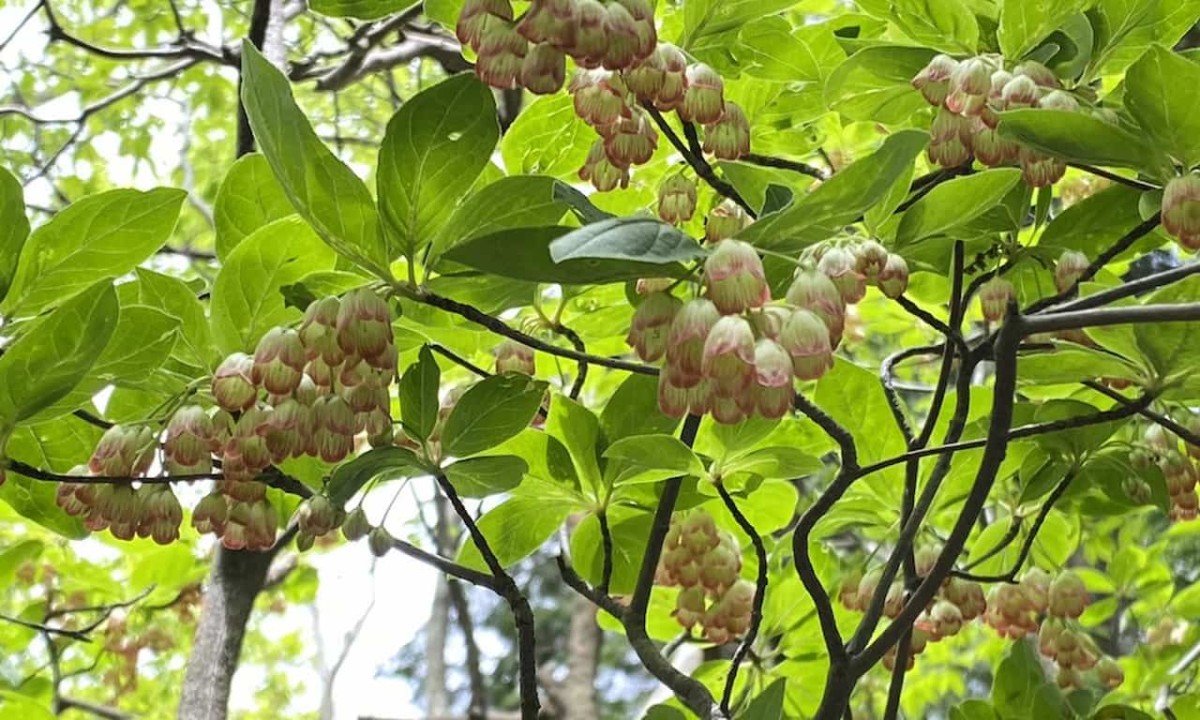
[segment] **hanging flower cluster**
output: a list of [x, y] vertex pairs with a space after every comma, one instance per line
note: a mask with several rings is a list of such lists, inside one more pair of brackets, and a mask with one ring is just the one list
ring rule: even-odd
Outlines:
[[646, 363], [665, 360], [658, 391], [660, 409], [669, 416], [710, 413], [718, 423], [736, 423], [754, 414], [777, 420], [790, 410], [794, 397], [793, 379], [817, 380], [833, 366], [833, 351], [841, 341], [847, 304], [862, 300], [868, 284], [874, 284], [890, 297], [897, 297], [907, 289], [908, 268], [902, 257], [889, 253], [875, 241], [846, 244], [826, 243], [806, 250], [784, 302], [773, 303], [761, 259], [752, 245], [733, 239], [718, 241], [704, 264], [704, 296], [685, 303], [665, 289], [647, 293], [635, 312], [626, 341]]
[[961, 166], [973, 156], [986, 166], [1020, 165], [1026, 183], [1035, 187], [1050, 186], [1062, 178], [1066, 168], [1064, 161], [1038, 152], [998, 133], [999, 113], [1008, 110], [1028, 108], [1089, 112], [1108, 122], [1117, 122], [1110, 111], [1082, 107], [1074, 95], [1064, 90], [1054, 72], [1037, 61], [1023, 61], [1010, 70], [1004, 69], [1003, 57], [992, 55], [973, 57], [960, 61], [945, 55], [937, 55], [912, 79], [912, 84], [937, 111], [931, 129], [932, 139], [927, 151], [930, 161], [945, 168]]
[[1184, 248], [1192, 252], [1200, 251], [1200, 175], [1189, 173], [1180, 177], [1173, 178], [1164, 188], [1162, 203], [1162, 225], [1165, 231]]
[[[1154, 424], [1148, 426], [1130, 454], [1130, 462], [1136, 470], [1143, 471], [1156, 464], [1165, 479], [1170, 503], [1169, 518], [1174, 521], [1194, 521], [1200, 511], [1200, 497], [1197, 493], [1197, 483], [1200, 473], [1195, 461], [1200, 459], [1200, 447], [1185, 442], [1161, 426]], [[1123, 488], [1133, 501], [1142, 503], [1150, 501], [1152, 491], [1146, 481], [1135, 475], [1124, 481]], [[1181, 424], [1194, 432], [1200, 431], [1200, 417], [1185, 410], [1186, 414]]]
[[742, 563], [740, 546], [734, 536], [717, 528], [711, 515], [700, 509], [674, 515], [665, 539], [655, 580], [660, 586], [681, 587], [673, 617], [688, 631], [699, 624], [705, 638], [713, 643], [722, 644], [744, 635], [749, 628], [755, 591], [754, 584], [740, 578]]
[[[87, 467], [74, 474], [129, 478], [144, 477], [157, 458], [170, 476], [207, 475], [219, 464], [221, 478], [193, 511], [192, 524], [199, 532], [216, 534], [228, 549], [267, 549], [274, 545], [279, 519], [260, 476], [269, 467], [294, 457], [311, 456], [328, 463], [339, 463], [354, 451], [356, 434], [365, 433], [372, 445], [390, 444], [393, 438], [389, 388], [397, 363], [387, 302], [365, 288], [339, 298], [327, 297], [310, 304], [299, 330], [275, 326], [260, 339], [253, 356], [237, 352], [224, 359], [212, 376], [211, 393], [217, 407], [209, 411], [198, 405], [179, 406], [166, 425], [159, 458], [159, 436], [148, 426], [117, 425], [104, 432]], [[164, 544], [176, 539], [183, 514], [173, 491], [165, 484], [93, 484], [81, 482], [60, 484], [57, 503], [70, 514], [82, 517], [92, 531], [108, 528], [116, 538], [151, 537]], [[324, 498], [314, 497], [301, 507], [301, 530], [310, 537], [323, 535], [340, 523], [340, 513]]]

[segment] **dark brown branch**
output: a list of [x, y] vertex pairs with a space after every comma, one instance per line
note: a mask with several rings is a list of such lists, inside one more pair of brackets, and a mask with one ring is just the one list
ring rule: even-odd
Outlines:
[[1152, 191], [1161, 190], [1158, 186], [1133, 178], [1126, 177], [1099, 167], [1082, 163], [1068, 163], [1069, 166], [1111, 181], [1120, 184], [1142, 191]]
[[55, 627], [40, 623], [33, 622], [4, 614], [0, 614], [0, 621], [6, 622], [39, 632], [52, 634], [72, 639], [78, 641], [88, 643], [92, 641], [89, 634], [78, 630], [73, 630]]
[[430, 566], [450, 576], [487, 589], [495, 590], [495, 581], [492, 576], [466, 567], [446, 558], [428, 552], [412, 544], [402, 540], [393, 538], [392, 548], [412, 558]]
[[619, 620], [623, 620], [625, 609], [606, 593], [601, 593], [589, 586], [570, 565], [565, 555], [561, 552], [555, 557], [562, 578], [567, 585], [577, 593], [586, 598], [595, 605]]
[[173, 59], [190, 59], [194, 61], [209, 61], [221, 64], [230, 64], [224, 52], [219, 49], [181, 36], [177, 45], [142, 49], [113, 49], [90, 43], [68, 32], [60, 23], [47, 0], [40, 3], [48, 23], [47, 33], [51, 42], [61, 42], [78, 48], [92, 55], [114, 60], [134, 60], [160, 58]]
[[441, 355], [456, 364], [483, 378], [489, 377], [493, 374], [478, 366], [449, 349], [439, 344], [431, 343], [429, 346], [431, 350]]
[[1031, 333], [1044, 333], [1104, 326], [1160, 322], [1191, 322], [1200, 321], [1200, 302], [1176, 304], [1157, 304], [1138, 306], [1102, 308], [1035, 316], [1029, 318], [1028, 323]]
[[721, 483], [717, 483], [716, 488], [725, 506], [741, 529], [749, 537], [754, 548], [757, 564], [757, 572], [750, 624], [746, 634], [733, 655], [720, 702], [721, 710], [731, 718], [733, 714], [730, 706], [740, 666], [750, 651], [759, 632], [763, 617], [762, 611], [768, 584], [768, 557], [762, 538], [753, 525], [737, 506], [735, 500]]
[[1200, 272], [1200, 262], [1192, 262], [1182, 266], [1144, 277], [1138, 280], [1127, 282], [1106, 290], [1068, 302], [1047, 307], [1041, 313], [1050, 314], [1087, 309], [1099, 307], [1161, 287], [1177, 282]]
[[1125, 397], [1118, 392], [1096, 381], [1088, 380], [1081, 383], [1086, 386], [1125, 406], [1139, 406], [1137, 413], [1170, 431], [1190, 445], [1200, 446], [1200, 436], [1170, 418], [1147, 407], [1140, 406], [1137, 401]]
[[839, 447], [841, 452], [841, 464], [844, 469], [848, 468], [856, 472], [858, 468], [858, 459], [857, 448], [852, 434], [838, 423], [830, 416], [800, 393], [796, 393], [794, 397], [794, 405], [795, 409], [813, 421], [828, 435], [832, 438]]
[[750, 153], [741, 159], [746, 162], [766, 167], [788, 170], [811, 177], [818, 180], [826, 180], [828, 176], [825, 171], [806, 163], [779, 157], [754, 153]]
[[[586, 345], [577, 332], [559, 322], [552, 327], [553, 332], [567, 339], [578, 354], [584, 356], [588, 355]], [[567, 395], [572, 399], [577, 401], [587, 377], [588, 361], [580, 359], [577, 364], [577, 374]]]
[[601, 509], [597, 514], [602, 543], [602, 577], [597, 589], [599, 593], [607, 595], [610, 586], [613, 569], [613, 541], [608, 521], [606, 509]]
[[109, 720], [132, 720], [132, 716], [116, 708], [89, 702], [81, 699], [60, 695], [58, 699], [60, 706], [64, 709], [76, 709]]
[[897, 646], [893, 669], [891, 675], [886, 704], [882, 720], [897, 720], [904, 683], [908, 670], [907, 666], [909, 655], [911, 651], [912, 627], [910, 626], [903, 633]]
[[[1006, 531], [1004, 536], [991, 548], [974, 560], [964, 566], [962, 570], [967, 572], [995, 556], [1006, 549], [1018, 536], [1023, 523], [1023, 517], [1019, 516], [1013, 516], [1009, 527]], [[951, 575], [957, 575], [959, 571], [952, 571]]]
[[[706, 162], [701, 154], [695, 154], [675, 132], [666, 119], [652, 104], [643, 103], [644, 108], [652, 118], [662, 133], [701, 178], [720, 195], [735, 202], [752, 217], [758, 216], [752, 207], [746, 202], [732, 185], [718, 177], [712, 167]], [[684, 127], [686, 132], [689, 126], [685, 123]], [[692, 133], [696, 132], [692, 127]]]

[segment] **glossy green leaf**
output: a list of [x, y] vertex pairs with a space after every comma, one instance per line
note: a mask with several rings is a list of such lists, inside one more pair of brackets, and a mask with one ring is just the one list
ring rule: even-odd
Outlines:
[[337, 257], [300, 217], [292, 216], [274, 222], [254, 232], [235, 248], [218, 274], [214, 283], [210, 303], [212, 336], [219, 350], [225, 354], [239, 351], [252, 353], [258, 341], [271, 327], [297, 321], [303, 315], [298, 309], [286, 307], [280, 288], [296, 282], [310, 272], [333, 269]]
[[686, 50], [706, 35], [715, 35], [739, 28], [745, 23], [780, 11], [796, 4], [796, 0], [694, 0], [683, 4], [683, 33], [678, 44]]
[[1095, 41], [1095, 50], [1089, 71], [1092, 77], [1108, 76], [1122, 72], [1137, 60], [1153, 43], [1160, 43], [1165, 47], [1173, 47], [1194, 24], [1200, 13], [1200, 0], [1097, 0], [1095, 17], [1099, 17]]
[[0, 427], [17, 423], [30, 417], [63, 398], [84, 378], [108, 343], [117, 324], [120, 311], [115, 289], [107, 279], [95, 284], [63, 303], [51, 313], [30, 326], [23, 335], [0, 356]]
[[887, 401], [877, 376], [847, 361], [838, 358], [833, 369], [818, 382], [813, 398], [819, 406], [853, 434], [857, 441], [860, 455], [860, 461], [871, 462], [903, 451], [903, 440], [888, 410]]
[[[77, 418], [61, 418], [56, 420], [22, 426], [12, 433], [4, 450], [6, 456], [36, 467], [59, 473], [66, 473], [75, 466], [86, 463], [101, 435], [99, 429]], [[0, 499], [23, 516], [64, 537], [79, 538], [87, 535], [80, 519], [67, 515], [56, 504], [56, 485], [23, 477], [15, 472], [10, 471], [4, 484], [0, 486]]]
[[[1138, 346], [1149, 363], [1161, 377], [1174, 377], [1178, 379], [1193, 373], [1200, 356], [1200, 322], [1173, 322], [1169, 323], [1141, 323], [1134, 325], [1134, 332]], [[1144, 301], [1146, 305], [1196, 302], [1200, 294], [1200, 277], [1193, 276], [1183, 281], [1159, 290]]]
[[573, 231], [570, 227], [540, 227], [506, 230], [476, 238], [453, 248], [444, 255], [445, 259], [460, 263], [484, 272], [518, 280], [575, 285], [586, 284], [597, 284], [657, 276], [681, 276], [686, 270], [678, 263], [665, 264], [617, 259], [571, 259], [556, 263], [551, 255], [551, 243]]
[[189, 364], [206, 369], [214, 368], [218, 355], [213, 345], [212, 336], [204, 307], [195, 293], [182, 280], [138, 267], [137, 272], [138, 303], [163, 311], [179, 321], [179, 342], [175, 347], [174, 353]]
[[476, 454], [493, 447], [516, 435], [530, 423], [542, 401], [547, 385], [522, 374], [506, 374], [489, 377], [475, 384], [459, 399], [447, 420], [442, 435], [442, 446], [445, 456], [462, 457]]
[[1153, 168], [1157, 151], [1148, 146], [1130, 132], [1087, 114], [1062, 110], [1038, 109], [1021, 109], [1002, 113], [999, 130], [1002, 134], [1036, 150], [1074, 162], [1135, 168]]
[[818, 472], [824, 467], [823, 463], [817, 458], [794, 447], [779, 446], [761, 448], [732, 458], [721, 465], [722, 475], [727, 476], [739, 473], [749, 473], [767, 478], [782, 479], [798, 478]]
[[30, 225], [26, 216], [23, 189], [17, 178], [0, 166], [0, 301], [4, 300], [14, 279], [20, 255], [30, 231]]
[[704, 467], [693, 451], [679, 439], [671, 435], [642, 435], [623, 438], [615, 442], [604, 451], [604, 457], [624, 460], [646, 468], [668, 470], [687, 475], [700, 476], [704, 475]]
[[738, 720], [782, 720], [784, 716], [784, 702], [786, 695], [787, 680], [782, 677], [773, 682], [764, 690], [755, 697], [742, 713], [737, 716]]
[[992, 706], [981, 700], [969, 700], [950, 709], [950, 720], [998, 720], [998, 716]]
[[569, 453], [575, 468], [576, 474], [584, 488], [594, 491], [599, 485], [601, 477], [599, 459], [601, 438], [599, 421], [592, 412], [577, 401], [565, 396], [557, 396], [552, 399], [545, 429], [549, 435], [560, 440]]
[[528, 470], [528, 464], [519, 457], [508, 455], [474, 457], [458, 461], [444, 468], [444, 472], [460, 496], [474, 498], [481, 498], [511, 490], [519, 485], [524, 475]]
[[1004, 720], [1013, 720], [1034, 717], [1033, 710], [1036, 694], [1045, 681], [1041, 666], [1030, 643], [1013, 643], [1008, 653], [996, 671], [992, 689], [991, 700], [999, 716]]
[[1003, 0], [1000, 5], [1000, 15], [998, 37], [1000, 47], [1007, 59], [1015, 61], [1022, 58], [1073, 15], [1085, 9], [1088, 4], [1087, 0]]
[[325, 489], [326, 494], [335, 506], [342, 507], [368, 482], [377, 477], [382, 477], [386, 480], [429, 474], [429, 471], [415, 454], [407, 449], [394, 446], [386, 446], [373, 449], [335, 468]]
[[[508, 567], [531, 554], [553, 536], [567, 516], [575, 509], [564, 503], [552, 503], [538, 497], [518, 496], [509, 499], [484, 514], [476, 524], [502, 566]], [[473, 541], [468, 539], [458, 554], [457, 561], [470, 568], [486, 571], [487, 566]]]
[[1020, 180], [1021, 172], [1013, 168], [997, 168], [950, 180], [937, 186], [905, 211], [897, 231], [896, 242], [899, 247], [940, 234], [967, 223], [983, 214], [999, 203]]
[[1189, 167], [1200, 163], [1200, 116], [1186, 89], [1200, 86], [1200, 66], [1160, 46], [1153, 46], [1127, 72], [1125, 87], [1125, 103], [1127, 108], [1150, 138], [1182, 164]]
[[323, 144], [294, 100], [288, 79], [247, 41], [242, 46], [242, 100], [256, 139], [282, 188], [296, 210], [326, 243], [339, 254], [377, 272], [387, 274], [389, 254], [379, 228], [379, 218], [374, 201], [364, 183]]
[[928, 134], [923, 131], [902, 131], [892, 134], [875, 153], [841, 170], [829, 180], [782, 212], [762, 219], [749, 227], [741, 236], [759, 246], [781, 252], [793, 252], [832, 235], [843, 225], [855, 219], [888, 193], [897, 176], [907, 171], [928, 142]]
[[403, 104], [389, 122], [380, 148], [377, 175], [378, 195], [391, 246], [399, 249], [409, 256], [432, 240], [488, 162], [499, 136], [493, 92], [472, 75], [460, 74], [424, 90]]
[[829, 25], [816, 24], [793, 28], [787, 20], [778, 16], [769, 16], [753, 20], [742, 27], [738, 34], [738, 45], [735, 50], [739, 61], [746, 64], [746, 73], [754, 77], [783, 82], [822, 82], [846, 58], [845, 53], [838, 44]]
[[502, 178], [481, 188], [465, 199], [445, 222], [432, 241], [431, 256], [437, 258], [445, 249], [477, 237], [513, 228], [551, 226], [558, 222], [568, 210], [568, 205], [557, 197], [556, 188], [560, 183], [551, 178], [542, 176], [520, 175]]
[[412, 0], [311, 0], [309, 7], [312, 11], [333, 17], [350, 17], [362, 20], [375, 20], [405, 9], [413, 4]]
[[669, 434], [679, 424], [678, 420], [662, 414], [657, 405], [657, 380], [653, 377], [637, 374], [630, 374], [613, 393], [600, 416], [600, 425], [607, 443], [612, 443], [625, 437], [642, 434]]
[[[652, 521], [652, 515], [642, 510], [610, 506], [607, 520], [612, 541], [612, 572], [610, 591], [619, 594], [632, 594], [641, 567]], [[590, 513], [580, 521], [571, 534], [571, 560], [576, 571], [591, 584], [598, 585], [603, 578], [603, 543], [598, 516]]]
[[920, 44], [955, 54], [975, 54], [979, 41], [979, 28], [974, 14], [968, 5], [958, 0], [895, 0], [891, 5], [891, 18], [904, 33]]
[[851, 56], [835, 70], [828, 80], [825, 89], [825, 99], [831, 109], [853, 120], [892, 123], [907, 122], [911, 115], [929, 106], [911, 84], [912, 78], [924, 68], [936, 53], [932, 49], [908, 46], [878, 45], [864, 48]]
[[32, 233], [22, 249], [17, 271], [4, 306], [11, 314], [26, 315], [34, 314], [59, 303], [90, 286], [99, 278], [118, 276], [129, 272], [165, 244], [176, 222], [185, 193], [175, 189], [160, 188], [146, 192], [122, 189], [109, 191], [86, 197], [70, 205]]
[[576, 116], [571, 96], [565, 92], [539, 98], [525, 107], [505, 133], [501, 142], [501, 156], [509, 173], [537, 173], [575, 182], [577, 178], [576, 173], [583, 164], [596, 137], [595, 132]]
[[398, 397], [404, 431], [420, 442], [428, 439], [436, 424], [440, 408], [438, 393], [441, 375], [440, 370], [428, 346], [423, 346], [420, 352], [418, 361], [409, 366], [401, 376], [398, 386]]
[[655, 265], [673, 264], [701, 259], [706, 253], [694, 239], [674, 227], [654, 218], [633, 217], [629, 218], [615, 218], [587, 225], [555, 239], [550, 245], [550, 254], [555, 263], [595, 260], [624, 261]]
[[213, 207], [213, 217], [215, 228], [215, 249], [218, 259], [225, 260], [236, 245], [256, 230], [274, 221], [295, 213], [292, 203], [275, 177], [267, 159], [262, 154], [252, 153], [239, 158], [230, 168], [220, 186]]
[[[1143, 221], [1138, 212], [1138, 202], [1141, 194], [1135, 189], [1115, 184], [1069, 207], [1051, 221], [1039, 240], [1039, 247], [1052, 248], [1055, 257], [1065, 250], [1079, 250], [1093, 259], [1110, 247], [1125, 234]], [[1148, 241], [1151, 247], [1162, 242], [1154, 236]], [[1128, 251], [1117, 257], [1125, 257], [1129, 255]]]

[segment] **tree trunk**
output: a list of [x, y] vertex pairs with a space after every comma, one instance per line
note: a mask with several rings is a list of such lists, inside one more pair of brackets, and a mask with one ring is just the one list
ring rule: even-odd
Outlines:
[[[427, 629], [425, 650], [426, 662], [425, 687], [428, 713], [432, 718], [448, 715], [449, 703], [447, 689], [447, 671], [445, 659], [451, 604], [447, 577], [442, 574], [438, 574]], [[454, 552], [449, 505], [439, 493], [434, 499], [436, 518], [434, 537], [437, 552], [444, 557], [453, 556]]]
[[573, 605], [567, 645], [567, 660], [568, 672], [559, 689], [564, 710], [563, 720], [599, 720], [600, 715], [597, 707], [595, 688], [602, 637], [601, 631], [596, 621], [596, 608], [583, 596], [573, 595], [572, 600]]
[[264, 583], [274, 554], [270, 552], [230, 551], [218, 547], [204, 597], [201, 614], [184, 682], [178, 714], [179, 720], [224, 720], [227, 716], [231, 682], [237, 667], [247, 624], [257, 595]]

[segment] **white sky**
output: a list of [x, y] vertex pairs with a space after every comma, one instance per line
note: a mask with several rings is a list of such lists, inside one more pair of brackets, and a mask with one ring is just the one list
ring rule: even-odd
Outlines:
[[[318, 570], [320, 582], [316, 605], [320, 623], [320, 632], [330, 653], [336, 656], [345, 632], [357, 621], [374, 591], [379, 597], [339, 674], [334, 690], [335, 718], [351, 720], [363, 715], [390, 718], [418, 718], [422, 711], [412, 703], [412, 686], [404, 679], [375, 677], [377, 669], [383, 666], [428, 623], [436, 575], [432, 569], [395, 552], [377, 562], [373, 580], [369, 573], [371, 557], [364, 542], [305, 557]], [[141, 112], [163, 118], [164, 129], [156, 131], [151, 143], [152, 157], [163, 159], [155, 164], [164, 175], [177, 163], [182, 118], [177, 103], [155, 100], [144, 103]], [[136, 172], [132, 161], [118, 157], [119, 135], [111, 131], [91, 140], [98, 153], [108, 159], [107, 174], [115, 186], [146, 189], [160, 183], [148, 167]], [[37, 31], [38, 22], [35, 18], [0, 55], [0, 60], [10, 66], [35, 60], [44, 51], [45, 35]], [[418, 508], [411, 492], [404, 491], [391, 510], [386, 526], [398, 537], [409, 535]], [[268, 621], [267, 627], [278, 626], [283, 633], [300, 629], [307, 637], [312, 658], [317, 648], [311, 637], [312, 618], [307, 607], [289, 610], [281, 619]], [[246, 671], [235, 677], [233, 707], [253, 708], [253, 694], [262, 678]], [[28, 0], [0, 7], [0, 42], [34, 3]], [[316, 710], [320, 695], [320, 680], [315, 668], [299, 679], [308, 689], [294, 701], [305, 709]], [[78, 97], [68, 96], [39, 107], [38, 114], [47, 117], [74, 117], [79, 109]], [[44, 205], [51, 194], [46, 182], [35, 182], [25, 189], [27, 202]], [[371, 519], [378, 520], [392, 493], [385, 490], [372, 496], [366, 508]], [[214, 5], [208, 37], [220, 36], [219, 13]], [[74, 168], [79, 175], [92, 172], [87, 165]]]

